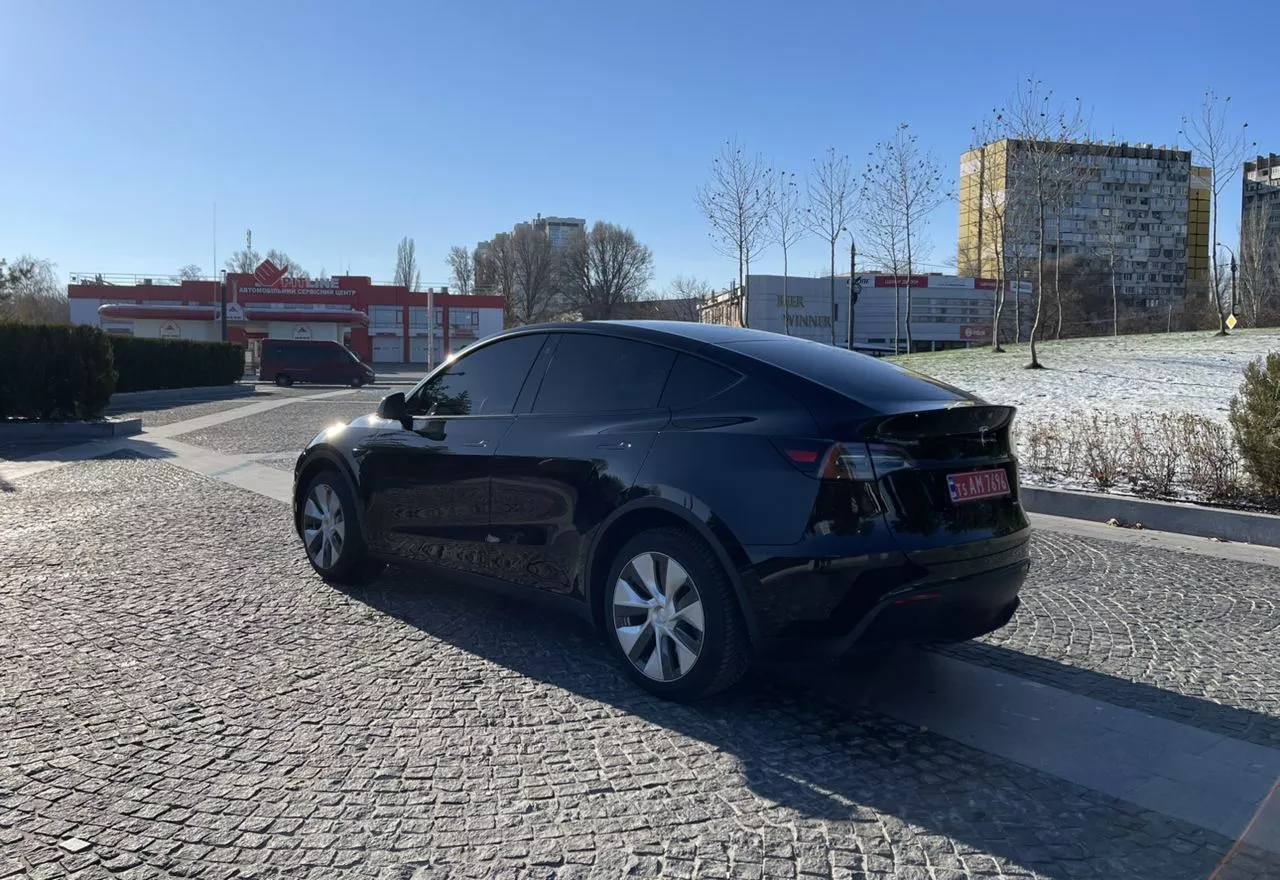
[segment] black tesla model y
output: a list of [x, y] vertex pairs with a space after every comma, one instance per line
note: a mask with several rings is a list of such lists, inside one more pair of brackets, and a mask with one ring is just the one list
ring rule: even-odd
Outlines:
[[782, 649], [788, 657], [832, 658], [867, 645], [964, 640], [1001, 628], [1013, 615], [1029, 564], [1029, 525], [1018, 499], [1017, 467], [1009, 433], [1015, 411], [882, 361], [814, 342], [758, 331], [680, 322], [592, 322], [521, 327], [480, 342], [432, 372], [407, 394], [391, 394], [373, 414], [319, 434], [300, 456], [295, 470], [294, 523], [316, 572], [343, 584], [369, 577], [387, 563], [562, 599], [593, 622], [636, 683], [663, 697], [689, 700], [733, 685], [759, 654]]

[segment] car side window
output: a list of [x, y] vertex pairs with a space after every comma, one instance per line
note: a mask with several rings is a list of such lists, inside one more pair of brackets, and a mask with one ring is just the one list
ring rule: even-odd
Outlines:
[[584, 413], [652, 409], [657, 407], [676, 355], [674, 351], [637, 341], [586, 333], [565, 333], [561, 337], [532, 409], [533, 413]]
[[676, 358], [661, 399], [661, 407], [677, 410], [693, 406], [716, 395], [730, 387], [740, 378], [740, 374], [699, 357], [683, 354]]
[[413, 392], [407, 402], [409, 414], [421, 416], [445, 416], [507, 414], [511, 412], [527, 375], [546, 339], [545, 334], [530, 334], [501, 340], [466, 353], [443, 370], [436, 373]]

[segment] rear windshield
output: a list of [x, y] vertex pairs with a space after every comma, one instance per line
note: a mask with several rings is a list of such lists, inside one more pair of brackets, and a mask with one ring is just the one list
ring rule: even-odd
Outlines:
[[744, 341], [722, 345], [729, 349], [804, 377], [866, 405], [900, 402], [973, 400], [972, 396], [950, 385], [879, 359], [823, 344], [800, 339], [782, 337], [777, 339]]

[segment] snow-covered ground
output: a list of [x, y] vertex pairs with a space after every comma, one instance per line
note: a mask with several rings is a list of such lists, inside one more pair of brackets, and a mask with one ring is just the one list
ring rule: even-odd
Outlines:
[[1231, 396], [1239, 389], [1245, 364], [1271, 351], [1280, 351], [1280, 329], [1237, 331], [1224, 338], [1201, 332], [1081, 339], [1041, 343], [1036, 348], [1046, 370], [1025, 370], [1029, 355], [1027, 344], [1008, 346], [1005, 354], [994, 354], [987, 348], [910, 355], [896, 358], [896, 362], [977, 394], [990, 402], [1018, 406], [1018, 422], [1024, 426], [1046, 416], [1088, 411], [1112, 412], [1123, 415], [1145, 412], [1191, 413], [1225, 423]]

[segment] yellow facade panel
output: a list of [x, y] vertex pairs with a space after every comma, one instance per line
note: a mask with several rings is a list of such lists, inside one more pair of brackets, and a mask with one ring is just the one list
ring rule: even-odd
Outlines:
[[1003, 192], [1005, 185], [1004, 172], [1007, 141], [998, 142], [963, 152], [960, 163], [957, 269], [960, 274], [976, 277], [994, 277], [998, 271], [995, 240], [999, 222], [999, 212], [994, 209], [994, 195]]
[[1212, 182], [1212, 170], [1206, 167], [1192, 166], [1189, 179], [1187, 277], [1189, 281], [1203, 281], [1209, 279], [1210, 269], [1210, 198]]

